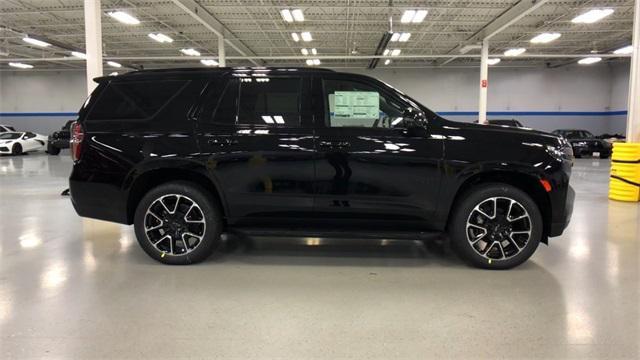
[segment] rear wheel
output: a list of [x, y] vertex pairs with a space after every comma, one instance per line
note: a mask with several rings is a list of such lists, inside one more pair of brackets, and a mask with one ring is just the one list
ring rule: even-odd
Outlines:
[[12, 150], [12, 154], [15, 155], [19, 155], [23, 153], [23, 149], [21, 145], [17, 143], [13, 145]]
[[165, 264], [182, 265], [200, 262], [208, 258], [218, 246], [222, 229], [222, 216], [217, 203], [207, 192], [198, 185], [187, 182], [180, 181], [163, 184], [149, 191], [141, 200], [136, 210], [134, 224], [137, 239], [144, 251], [153, 258]]
[[462, 259], [475, 266], [487, 269], [506, 269], [514, 267], [524, 262], [532, 256], [540, 242], [543, 228], [542, 217], [536, 204], [525, 192], [506, 184], [492, 183], [475, 187], [465, 194], [455, 208], [449, 227], [452, 246], [456, 252]]

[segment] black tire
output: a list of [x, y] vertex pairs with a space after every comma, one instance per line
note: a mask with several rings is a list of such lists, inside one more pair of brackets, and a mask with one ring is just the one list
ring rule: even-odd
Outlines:
[[23, 151], [21, 144], [17, 143], [13, 145], [12, 150], [12, 155], [20, 155], [24, 152]]
[[[176, 265], [186, 265], [200, 262], [208, 258], [218, 247], [220, 243], [220, 235], [223, 228], [222, 213], [219, 205], [212, 195], [196, 184], [185, 181], [178, 181], [162, 184], [152, 189], [140, 200], [135, 213], [134, 224], [137, 240], [145, 252], [154, 259], [165, 264]], [[164, 197], [170, 203], [176, 195], [188, 200], [179, 200], [193, 202], [199, 207], [204, 223], [202, 230], [202, 238], [191, 248], [187, 239], [187, 250], [185, 250], [183, 241], [174, 241], [171, 237], [162, 241], [158, 246], [153, 245], [151, 237], [154, 241], [159, 237], [167, 237], [170, 231], [177, 231], [176, 234], [185, 232], [170, 228], [172, 227], [186, 226], [186, 222], [169, 220], [160, 222], [163, 226], [156, 230], [147, 232], [145, 226], [150, 221], [159, 221], [147, 216], [147, 210], [158, 211], [149, 207], [159, 205], [158, 200]], [[167, 217], [171, 216], [179, 218], [184, 211], [179, 213], [177, 204], [173, 210], [175, 214], [165, 213]], [[179, 203], [181, 208], [188, 207], [188, 203]], [[186, 219], [189, 209], [181, 219]], [[167, 244], [171, 252], [166, 251]], [[188, 251], [182, 255], [180, 251]], [[164, 232], [165, 227], [168, 231]]]
[[51, 155], [59, 155], [59, 154], [61, 150], [60, 148], [54, 146], [50, 143], [48, 143], [47, 146], [47, 153]]
[[[531, 257], [539, 245], [543, 231], [543, 220], [537, 205], [526, 193], [510, 185], [499, 183], [488, 183], [474, 187], [461, 196], [453, 211], [448, 228], [452, 248], [463, 260], [476, 267], [487, 269], [509, 269], [521, 264]], [[498, 222], [503, 215], [502, 210], [493, 210], [496, 220], [486, 220], [486, 229], [495, 228], [496, 232], [484, 230], [486, 239], [482, 236], [476, 237], [482, 240], [472, 245], [468, 237], [473, 234], [472, 224], [468, 226], [467, 221], [472, 222], [472, 215], [480, 216], [473, 219], [482, 218], [475, 209], [478, 205], [497, 198], [503, 205], [509, 204], [511, 199], [517, 202], [521, 211], [521, 215], [528, 215], [528, 217], [518, 221], [523, 222], [510, 223], [505, 216], [498, 228], [488, 221]], [[525, 226], [530, 231], [528, 240], [519, 243], [512, 241], [514, 234], [516, 224], [520, 226]], [[491, 243], [485, 247], [486, 256], [480, 254], [476, 246], [482, 247], [483, 243]], [[495, 250], [500, 250], [501, 258], [491, 258]], [[504, 241], [508, 242], [506, 246], [501, 245]], [[493, 209], [500, 208], [495, 204]], [[507, 258], [508, 252], [512, 252]], [[508, 237], [504, 234], [509, 233]]]

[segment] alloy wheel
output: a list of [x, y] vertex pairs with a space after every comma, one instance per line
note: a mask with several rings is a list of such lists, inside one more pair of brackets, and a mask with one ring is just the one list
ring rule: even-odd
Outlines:
[[531, 217], [523, 205], [516, 200], [506, 197], [492, 197], [482, 201], [473, 208], [467, 220], [466, 227], [467, 240], [476, 253], [490, 260], [505, 260], [513, 257], [520, 253], [530, 240], [532, 229]]
[[144, 221], [144, 230], [148, 241], [160, 252], [176, 256], [180, 256], [188, 254], [195, 250], [202, 243], [206, 230], [206, 223], [203, 211], [199, 205], [193, 200], [187, 196], [176, 194], [167, 194], [153, 201], [146, 211]]

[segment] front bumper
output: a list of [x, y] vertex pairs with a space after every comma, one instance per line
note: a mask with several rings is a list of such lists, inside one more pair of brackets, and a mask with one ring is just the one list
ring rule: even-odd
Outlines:
[[561, 210], [562, 213], [558, 216], [554, 216], [554, 220], [551, 224], [549, 230], [549, 237], [560, 236], [569, 224], [572, 216], [575, 197], [575, 192], [571, 186], [568, 186], [566, 193], [566, 197], [564, 205]]

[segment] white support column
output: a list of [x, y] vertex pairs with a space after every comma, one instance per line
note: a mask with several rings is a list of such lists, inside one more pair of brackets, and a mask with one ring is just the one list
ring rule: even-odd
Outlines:
[[479, 116], [478, 120], [480, 124], [487, 124], [487, 105], [488, 83], [488, 68], [489, 46], [489, 41], [485, 39], [482, 43], [481, 59], [480, 78], [479, 106]]
[[86, 48], [85, 52], [87, 57], [86, 62], [87, 91], [89, 95], [97, 85], [92, 78], [103, 76], [102, 51], [101, 22], [101, 0], [84, 0], [85, 37]]
[[628, 142], [640, 143], [640, 0], [636, 0], [635, 3], [634, 17], [633, 34], [633, 52], [631, 60], [630, 75], [630, 82], [628, 98], [628, 107], [627, 128], [626, 137]]
[[220, 35], [219, 37], [218, 35], [218, 57], [219, 67], [226, 67], [226, 55], [225, 50], [224, 37]]

